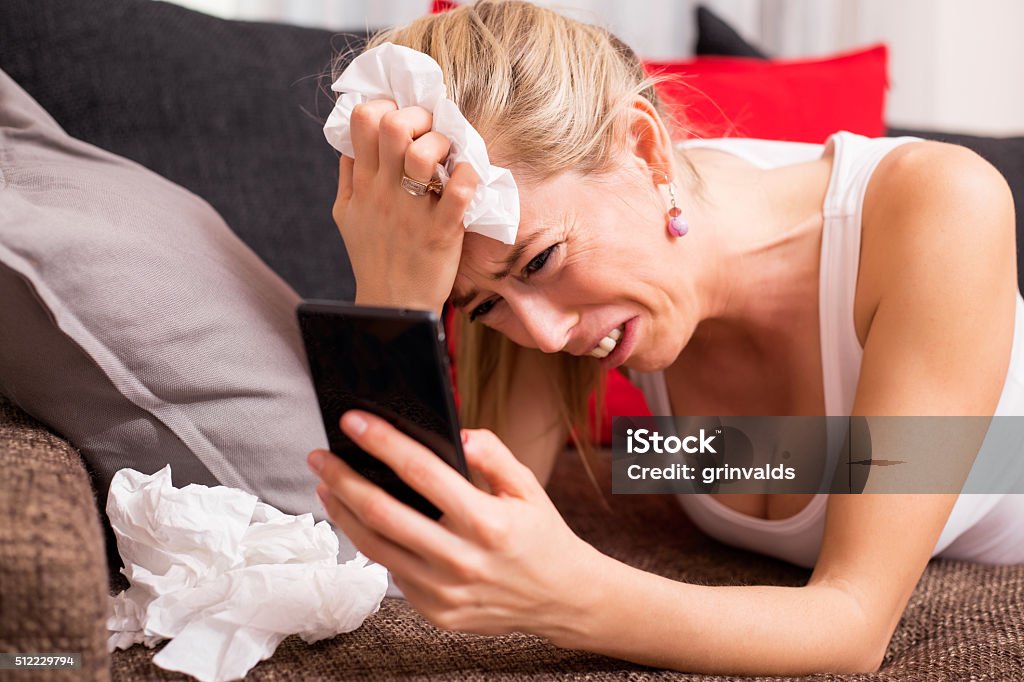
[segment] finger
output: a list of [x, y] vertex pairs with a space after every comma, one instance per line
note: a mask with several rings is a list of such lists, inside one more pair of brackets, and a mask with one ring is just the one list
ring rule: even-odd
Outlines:
[[422, 559], [363, 524], [344, 503], [331, 493], [327, 485], [321, 481], [316, 490], [330, 519], [352, 542], [368, 558], [387, 567], [390, 571], [407, 575], [424, 575], [429, 569], [428, 564]]
[[476, 173], [467, 162], [457, 164], [446, 186], [438, 203], [438, 219], [444, 224], [452, 224], [463, 225], [464, 214], [471, 202], [476, 191], [479, 179]]
[[338, 162], [338, 197], [335, 202], [343, 207], [352, 197], [352, 170], [355, 165], [355, 161], [350, 157], [342, 155]]
[[404, 162], [404, 172], [408, 177], [425, 183], [430, 181], [436, 173], [436, 166], [444, 161], [448, 155], [451, 144], [447, 137], [431, 130], [417, 138], [406, 148]]
[[341, 459], [328, 452], [325, 461], [318, 474], [329, 490], [353, 512], [364, 525], [397, 544], [425, 558], [437, 559], [463, 550], [462, 543], [454, 533], [418, 511], [400, 501], [353, 469]]
[[494, 495], [506, 494], [523, 499], [531, 499], [540, 486], [533, 472], [516, 458], [507, 447], [492, 431], [485, 429], [467, 429], [463, 431], [468, 435], [463, 442], [463, 450], [467, 466], [482, 475]]
[[[378, 416], [359, 410], [349, 410], [341, 418], [341, 428], [358, 446], [381, 461], [393, 470], [395, 474], [443, 512], [457, 519], [465, 519], [473, 516], [478, 502], [482, 500], [483, 493], [437, 455], [423, 445]], [[365, 429], [359, 431], [355, 428], [360, 418], [365, 424]]]
[[[430, 131], [432, 126], [432, 114], [424, 108], [416, 106], [410, 106], [385, 113], [380, 119], [379, 134], [379, 166], [386, 174], [394, 177], [397, 182], [404, 171], [406, 150], [415, 139]], [[433, 169], [423, 181], [428, 181], [433, 174]], [[411, 176], [418, 180], [424, 178]]]
[[378, 99], [356, 105], [352, 112], [350, 122], [352, 141], [355, 157], [354, 176], [355, 182], [360, 183], [368, 180], [377, 172], [379, 161], [379, 128], [382, 117], [387, 113], [398, 108], [393, 100]]

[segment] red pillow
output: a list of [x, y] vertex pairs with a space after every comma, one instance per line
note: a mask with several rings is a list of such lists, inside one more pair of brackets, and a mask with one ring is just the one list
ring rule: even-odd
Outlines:
[[671, 81], [659, 84], [659, 93], [685, 126], [691, 127], [699, 137], [744, 137], [820, 143], [839, 129], [873, 137], [885, 135], [884, 102], [887, 85], [887, 47], [879, 45], [822, 59], [770, 60], [742, 57], [704, 57], [682, 62], [647, 62], [648, 72], [685, 76], [683, 82]]
[[610, 446], [612, 442], [612, 418], [618, 416], [645, 416], [651, 414], [642, 391], [631, 383], [623, 374], [616, 369], [608, 372], [606, 378], [607, 379], [600, 433], [593, 428], [595, 421], [595, 395], [591, 395], [589, 401], [589, 410], [593, 437], [605, 446]]

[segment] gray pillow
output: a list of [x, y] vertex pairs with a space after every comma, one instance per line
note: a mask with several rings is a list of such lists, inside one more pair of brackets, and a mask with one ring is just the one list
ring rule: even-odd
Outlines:
[[[304, 463], [307, 452], [327, 444], [294, 313], [299, 296], [238, 238], [204, 200], [139, 165], [71, 137], [7, 75], [0, 70], [0, 392], [79, 447], [91, 472], [102, 510], [113, 473], [126, 466], [151, 474], [170, 462], [175, 485], [196, 484], [238, 486], [290, 515], [311, 512], [317, 520], [327, 518], [314, 492], [317, 480]], [[121, 565], [108, 527], [108, 554], [114, 567]], [[343, 561], [356, 551], [339, 530]]]

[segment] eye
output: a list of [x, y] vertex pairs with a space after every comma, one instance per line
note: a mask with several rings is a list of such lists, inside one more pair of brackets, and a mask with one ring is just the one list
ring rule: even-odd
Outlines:
[[496, 302], [496, 299], [486, 301], [475, 308], [470, 314], [470, 321], [473, 322], [479, 317], [485, 314], [491, 310]]
[[[523, 273], [527, 277], [540, 271], [544, 267], [553, 250], [560, 244], [556, 243], [547, 248], [532, 259], [523, 269]], [[500, 299], [492, 299], [481, 304], [470, 313], [470, 321], [472, 322], [489, 312]]]
[[558, 244], [554, 244], [543, 251], [531, 260], [523, 269], [524, 274], [528, 276], [540, 271], [546, 263], [551, 253]]

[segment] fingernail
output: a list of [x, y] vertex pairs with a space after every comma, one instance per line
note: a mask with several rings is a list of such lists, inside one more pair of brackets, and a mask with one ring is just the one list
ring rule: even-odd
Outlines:
[[325, 462], [325, 455], [320, 451], [313, 451], [309, 456], [307, 461], [310, 467], [315, 473], [319, 474]]
[[356, 412], [348, 411], [343, 417], [343, 425], [347, 430], [355, 435], [361, 435], [367, 429], [367, 421]]
[[461, 432], [461, 440], [463, 444], [469, 443], [468, 442], [469, 438], [469, 434], [467, 430], [463, 429]]

